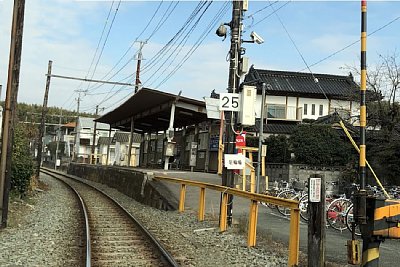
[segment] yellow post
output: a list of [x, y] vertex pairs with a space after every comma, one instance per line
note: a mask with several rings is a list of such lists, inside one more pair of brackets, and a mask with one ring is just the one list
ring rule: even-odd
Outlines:
[[251, 193], [255, 193], [256, 184], [255, 175], [255, 171], [253, 167], [251, 170], [251, 184], [250, 191]]
[[256, 244], [256, 231], [257, 227], [258, 207], [258, 201], [252, 200], [251, 201], [249, 218], [248, 231], [248, 243], [247, 241], [248, 247], [254, 247]]
[[267, 176], [265, 176], [265, 191], [268, 191], [269, 187], [269, 177]]
[[299, 208], [294, 208], [296, 209], [291, 209], [290, 224], [289, 246], [289, 255], [288, 266], [290, 267], [294, 266], [298, 266], [299, 244], [299, 233], [300, 229], [299, 225], [300, 219], [300, 212]]
[[198, 219], [199, 221], [203, 221], [204, 220], [205, 212], [205, 188], [203, 187], [200, 188], [200, 193], [199, 206]]
[[[245, 164], [243, 169], [242, 172], [242, 190], [245, 191], [246, 191], [246, 164]], [[242, 149], [242, 152], [246, 160], [246, 150], [244, 149]]]
[[220, 126], [219, 137], [218, 156], [218, 167], [217, 174], [221, 175], [222, 173], [223, 166], [222, 166], [224, 146], [222, 142], [223, 140], [224, 122], [224, 111], [220, 112]]
[[263, 155], [262, 158], [261, 165], [262, 163], [261, 167], [262, 167], [261, 171], [261, 175], [264, 176], [265, 176], [265, 158]]
[[179, 212], [183, 212], [184, 210], [185, 198], [186, 186], [185, 184], [181, 184], [180, 194], [179, 207]]
[[220, 214], [220, 231], [222, 232], [226, 231], [227, 225], [227, 210], [228, 198], [228, 194], [224, 193], [222, 193], [222, 200]]

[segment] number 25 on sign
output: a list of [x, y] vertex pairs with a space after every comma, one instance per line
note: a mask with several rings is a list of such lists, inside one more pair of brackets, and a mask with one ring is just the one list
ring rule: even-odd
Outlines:
[[220, 111], [240, 111], [239, 103], [240, 99], [240, 95], [239, 94], [231, 93], [221, 93], [220, 96], [220, 103], [219, 107]]

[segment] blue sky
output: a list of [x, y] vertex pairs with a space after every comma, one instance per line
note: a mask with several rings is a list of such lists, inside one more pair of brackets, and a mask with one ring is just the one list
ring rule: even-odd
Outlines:
[[[161, 19], [171, 12], [168, 18], [147, 42], [143, 49], [144, 60], [141, 81], [146, 86], [177, 94], [182, 89], [182, 95], [199, 99], [210, 94], [212, 89], [223, 93], [227, 88], [228, 65], [226, 59], [229, 46], [229, 37], [224, 41], [213, 33], [220, 23], [231, 21], [231, 3], [218, 1], [202, 6], [200, 12], [182, 33], [187, 39], [182, 38], [167, 48], [161, 57], [154, 57], [182, 27], [199, 2], [193, 1], [172, 2], [144, 1], [122, 1], [120, 5], [100, 60], [94, 55], [109, 12], [109, 17], [105, 29], [107, 34], [119, 1], [104, 1], [44, 0], [27, 0], [26, 4], [24, 36], [20, 88], [18, 98], [19, 102], [42, 104], [48, 60], [53, 60], [53, 74], [132, 82], [137, 63], [132, 59], [139, 45], [134, 44], [132, 49], [128, 50], [134, 40], [147, 40]], [[307, 1], [249, 1], [249, 9], [245, 14], [243, 39], [249, 39], [250, 31], [256, 31], [266, 42], [260, 45], [247, 43], [243, 45], [252, 65], [258, 68], [293, 71], [307, 71], [304, 63], [279, 20], [280, 19], [308, 64], [311, 65], [360, 39], [360, 1]], [[87, 94], [82, 93], [81, 111], [94, 112], [96, 105], [105, 108], [104, 112], [110, 111], [132, 94], [132, 89], [128, 87], [101, 86], [54, 78], [51, 83], [49, 105], [75, 110], [77, 106], [78, 90], [88, 90]], [[398, 31], [400, 24], [400, 2], [368, 1], [368, 34], [394, 20], [391, 24], [368, 37], [367, 44], [367, 61], [370, 66], [379, 60], [379, 55], [391, 54], [398, 49], [400, 38]], [[12, 0], [0, 0], [0, 82], [3, 86], [2, 99], [5, 95], [9, 50]], [[360, 42], [310, 68], [314, 73], [349, 74], [344, 65], [359, 66]], [[190, 52], [203, 33], [208, 33], [195, 50]], [[203, 11], [204, 13], [196, 27], [189, 31]], [[112, 69], [127, 50], [127, 54], [116, 68]], [[99, 60], [94, 75], [93, 68]], [[104, 35], [99, 48], [105, 40]], [[112, 77], [120, 69], [119, 73]]]

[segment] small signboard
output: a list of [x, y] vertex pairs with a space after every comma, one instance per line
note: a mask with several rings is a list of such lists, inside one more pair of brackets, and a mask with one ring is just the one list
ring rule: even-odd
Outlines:
[[240, 99], [240, 95], [235, 93], [221, 93], [220, 95], [219, 110], [222, 111], [240, 111], [239, 105]]
[[261, 154], [262, 157], [266, 157], [267, 153], [267, 145], [262, 145]]
[[190, 154], [190, 158], [189, 165], [192, 167], [196, 166], [197, 147], [197, 142], [191, 142]]
[[236, 137], [235, 144], [236, 142], [236, 147], [245, 147], [246, 145], [245, 136], [243, 135], [237, 135]]
[[321, 202], [321, 178], [310, 178], [309, 181], [309, 201], [312, 202]]
[[214, 136], [210, 137], [209, 145], [210, 145], [209, 151], [218, 151], [219, 145], [219, 135]]
[[224, 154], [224, 159], [225, 167], [228, 169], [243, 169], [245, 165], [245, 159], [244, 155], [240, 154]]

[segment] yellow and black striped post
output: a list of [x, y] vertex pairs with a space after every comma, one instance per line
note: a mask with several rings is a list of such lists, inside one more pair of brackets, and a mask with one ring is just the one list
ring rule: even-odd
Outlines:
[[355, 207], [356, 211], [355, 216], [356, 223], [360, 226], [363, 241], [362, 264], [363, 267], [379, 267], [379, 248], [381, 240], [375, 236], [372, 235], [372, 231], [371, 222], [367, 223], [367, 213], [373, 212], [374, 207], [369, 206], [367, 211], [366, 175], [366, 86], [367, 71], [366, 56], [367, 20], [367, 0], [361, 0], [361, 74], [360, 97], [360, 153], [359, 164], [360, 190], [356, 196]]
[[367, 8], [366, 4], [366, 0], [361, 0], [361, 67], [361, 74], [360, 97], [360, 141], [359, 166], [360, 189], [356, 198], [356, 211], [355, 218], [356, 222], [360, 225], [365, 225], [366, 223], [366, 167], [366, 67], [367, 69], [366, 60], [366, 36], [367, 38], [366, 30], [367, 28], [366, 13]]
[[362, 267], [379, 267], [379, 248], [381, 241], [378, 239], [374, 237], [366, 239], [363, 239], [362, 258]]

